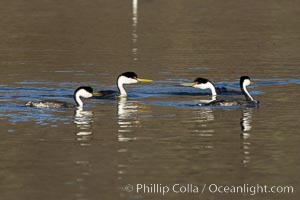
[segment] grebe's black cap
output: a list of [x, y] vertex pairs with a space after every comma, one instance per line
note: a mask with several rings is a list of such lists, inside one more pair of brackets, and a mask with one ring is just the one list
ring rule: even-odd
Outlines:
[[209, 80], [204, 78], [196, 78], [194, 81], [194, 83], [200, 84], [204, 84], [208, 82], [209, 82]]
[[243, 81], [247, 79], [251, 80], [249, 76], [242, 76], [241, 75], [240, 80]]
[[134, 72], [126, 72], [122, 73], [119, 77], [121, 76], [125, 76], [126, 77], [135, 79], [138, 78], [137, 74]]
[[74, 93], [75, 95], [79, 90], [83, 89], [90, 93], [93, 93], [93, 91], [92, 87], [88, 86], [81, 86], [77, 88]]

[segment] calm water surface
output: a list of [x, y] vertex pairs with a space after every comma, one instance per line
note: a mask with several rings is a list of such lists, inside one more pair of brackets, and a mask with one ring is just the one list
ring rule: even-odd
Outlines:
[[[70, 199], [83, 200], [106, 199], [299, 199], [298, 191], [300, 186], [299, 135], [300, 34], [299, 1], [218, 1], [178, 0], [174, 1], [142, 0], [124, 1], [112, 0], [90, 1], [28, 1], [13, 0], [0, 2], [0, 66], [2, 70], [0, 86], [0, 163], [0, 193], [1, 199], [13, 200], [24, 199]], [[154, 79], [153, 83], [128, 86], [129, 99], [106, 100], [88, 99], [84, 110], [64, 109], [40, 109], [24, 107], [28, 100], [54, 99], [72, 102], [73, 89], [81, 85], [89, 85], [98, 90], [115, 88], [116, 77], [124, 71], [135, 71], [140, 77]], [[145, 184], [159, 184], [171, 186], [177, 183], [201, 185], [208, 184], [229, 185], [256, 184], [281, 186], [290, 185], [294, 187], [294, 194], [259, 194], [255, 195], [229, 194], [212, 194], [207, 190], [202, 194], [185, 193], [152, 194], [126, 192], [125, 185]], [[249, 89], [254, 98], [261, 102], [259, 108], [235, 107], [197, 107], [198, 100], [210, 98], [205, 91], [177, 86], [181, 83], [193, 81], [196, 77], [210, 78], [218, 86], [239, 90], [238, 78], [242, 75], [250, 75], [256, 84]], [[240, 94], [230, 97], [243, 98]]]

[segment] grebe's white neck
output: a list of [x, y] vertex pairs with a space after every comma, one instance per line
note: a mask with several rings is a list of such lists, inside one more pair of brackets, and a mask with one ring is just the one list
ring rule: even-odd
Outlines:
[[216, 101], [216, 97], [218, 97], [216, 95], [212, 95], [212, 101]]
[[81, 97], [80, 92], [77, 92], [75, 95], [75, 101], [77, 105], [78, 108], [83, 108], [83, 103], [80, 97]]
[[211, 82], [206, 83], [208, 84], [208, 88], [211, 90], [213, 98], [216, 98], [217, 95], [215, 87]]
[[216, 90], [213, 84], [209, 82], [207, 83], [210, 83], [209, 88], [211, 90], [212, 94], [212, 98], [210, 102], [213, 102], [217, 100], [217, 95]]
[[118, 80], [118, 83], [117, 83], [120, 94], [120, 97], [127, 97], [127, 93], [125, 89], [124, 88], [124, 81], [123, 83], [122, 78], [121, 76]]
[[123, 86], [123, 84], [118, 84], [118, 88], [120, 92], [120, 96], [118, 97], [127, 97], [127, 93]]
[[246, 96], [246, 100], [247, 99], [251, 101], [254, 101], [253, 97], [251, 96], [246, 87], [250, 85], [251, 83], [252, 82], [248, 79], [244, 80], [244, 81], [242, 85], [242, 90], [244, 94]]

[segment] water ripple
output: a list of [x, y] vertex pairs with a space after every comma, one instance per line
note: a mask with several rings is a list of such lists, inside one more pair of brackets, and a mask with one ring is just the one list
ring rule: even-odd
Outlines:
[[[75, 87], [79, 85], [78, 83], [63, 82], [57, 83], [38, 81], [36, 82], [24, 81], [15, 83], [23, 86], [21, 87], [11, 87], [4, 85], [0, 85], [0, 119], [9, 118], [9, 121], [16, 123], [33, 120], [37, 123], [42, 124], [46, 121], [50, 122], [63, 121], [69, 120], [69, 117], [57, 117], [54, 113], [61, 112], [66, 112], [63, 110], [55, 110], [48, 109], [44, 110], [40, 109], [28, 108], [24, 106], [26, 101], [33, 100], [45, 100], [43, 99], [61, 100], [69, 102], [73, 102], [73, 92]], [[210, 95], [210, 92], [206, 90], [201, 90], [190, 87], [184, 87], [177, 85], [180, 83], [189, 81], [186, 79], [169, 79], [167, 80], [153, 82], [157, 84], [147, 85], [136, 85], [128, 87], [129, 99], [151, 98], [152, 97], [156, 98], [188, 96], [192, 96], [194, 98], [189, 101], [182, 101], [159, 100], [148, 100], [146, 104], [163, 106], [184, 107], [193, 107], [198, 106], [199, 101], [193, 101], [197, 96]], [[219, 94], [226, 95], [240, 96], [242, 95], [239, 89], [239, 85], [238, 80], [234, 82], [222, 82], [216, 83], [216, 87], [219, 88]], [[274, 78], [272, 79], [254, 79], [256, 84], [252, 87], [257, 89], [261, 86], [272, 85], [295, 84], [300, 84], [300, 79], [290, 79]], [[256, 95], [265, 93], [263, 91], [257, 90], [252, 90], [251, 94]], [[95, 88], [100, 88], [99, 85], [95, 84]], [[44, 87], [33, 87], [37, 85], [41, 85]], [[61, 86], [67, 87], [69, 88], [60, 88]], [[226, 109], [235, 108], [235, 107], [226, 108]], [[106, 86], [110, 88], [114, 86]]]

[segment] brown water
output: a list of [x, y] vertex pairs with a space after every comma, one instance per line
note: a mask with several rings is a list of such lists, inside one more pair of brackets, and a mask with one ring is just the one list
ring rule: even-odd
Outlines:
[[[300, 34], [299, 1], [245, 1], [153, 0], [125, 1], [114, 0], [88, 1], [34, 1], [9, 0], [0, 2], [0, 66], [2, 70], [0, 88], [0, 163], [0, 199], [70, 199], [83, 200], [106, 199], [299, 199], [299, 118]], [[87, 105], [83, 112], [72, 109], [32, 109], [24, 106], [28, 100], [56, 99], [71, 102], [73, 90], [80, 85], [90, 85], [98, 89], [115, 89], [115, 79], [123, 71], [135, 71], [141, 77], [156, 80], [149, 84], [138, 84], [127, 87], [130, 97], [126, 100], [86, 100]], [[261, 103], [259, 108], [234, 107], [230, 108], [197, 106], [197, 100], [209, 98], [196, 89], [179, 87], [179, 83], [192, 81], [196, 77], [209, 78], [219, 86], [238, 89], [238, 78], [242, 75], [250, 75], [256, 84], [249, 90]], [[209, 184], [226, 185], [243, 185], [294, 186], [294, 194], [219, 194], [208, 191]], [[180, 193], [170, 192], [164, 195], [136, 190], [137, 184], [159, 184], [170, 187], [178, 183], [182, 185], [193, 184], [200, 187], [199, 193]], [[128, 183], [133, 186], [134, 191], [127, 193]], [[201, 193], [202, 187], [206, 184], [205, 192]]]

